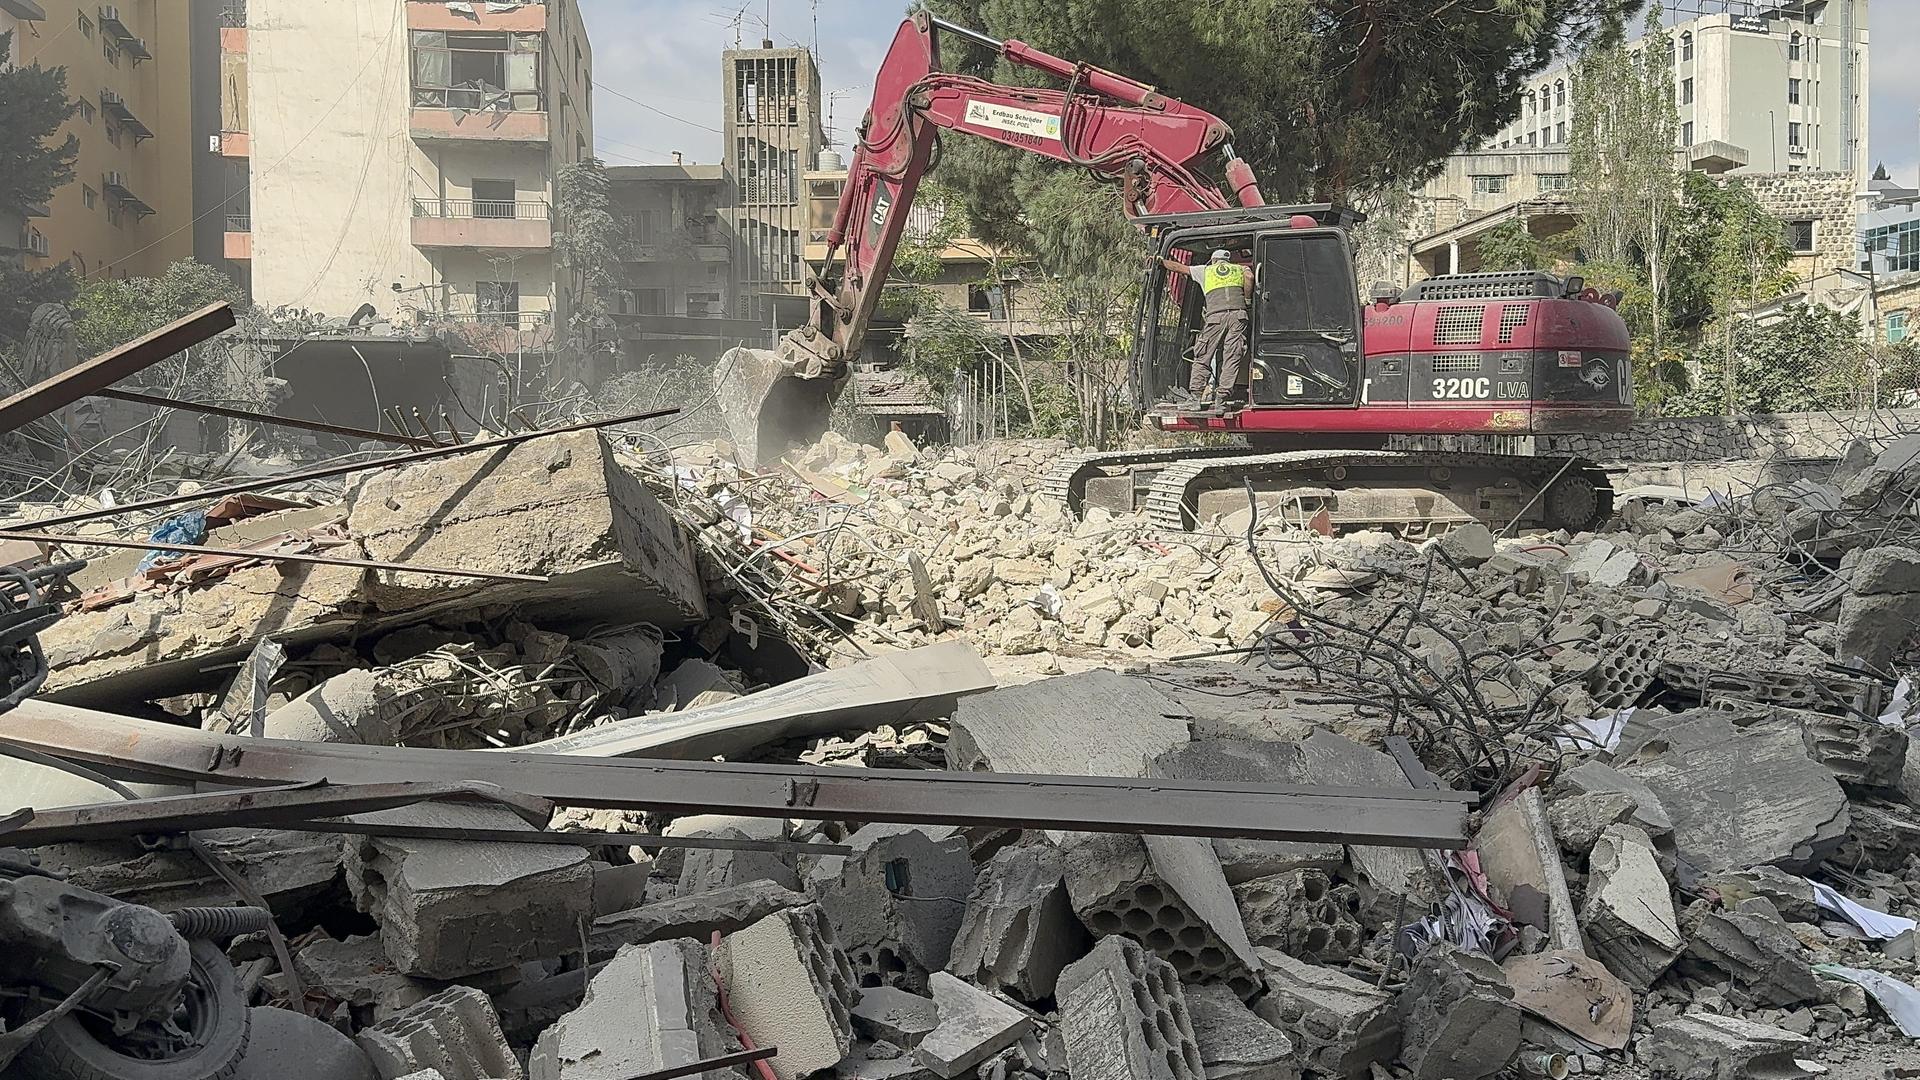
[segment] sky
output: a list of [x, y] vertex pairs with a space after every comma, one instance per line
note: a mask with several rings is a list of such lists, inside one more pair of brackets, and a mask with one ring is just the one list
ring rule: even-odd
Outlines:
[[[842, 152], [871, 98], [871, 79], [903, 14], [906, 0], [580, 0], [595, 52], [595, 126], [599, 154], [611, 164], [663, 163], [678, 149], [693, 163], [716, 163], [721, 153], [720, 52], [738, 39], [750, 48], [769, 36], [779, 45], [815, 46], [824, 91], [832, 100], [833, 141]], [[1869, 60], [1869, 160], [1886, 163], [1894, 179], [1909, 185], [1920, 184], [1920, 36], [1898, 28], [1892, 9], [1912, 0], [1877, 0], [1869, 6], [1872, 33]]]

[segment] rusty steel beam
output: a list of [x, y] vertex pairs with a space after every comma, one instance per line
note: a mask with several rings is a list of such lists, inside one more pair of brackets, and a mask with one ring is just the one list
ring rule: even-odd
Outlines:
[[367, 569], [442, 575], [487, 580], [545, 583], [550, 580], [547, 576], [435, 567], [305, 553], [226, 548], [168, 542], [122, 540], [113, 538], [57, 534], [12, 530], [0, 530], [0, 539], [70, 546], [95, 546], [126, 549], [177, 552], [202, 555], [233, 556], [248, 559], [344, 566]]
[[1301, 788], [1129, 778], [902, 771], [571, 756], [504, 751], [467, 751], [245, 739], [29, 699], [0, 721], [0, 741], [83, 762], [112, 765], [156, 778], [229, 784], [299, 782], [346, 775], [365, 783], [464, 779], [485, 781], [569, 806], [844, 821], [943, 824], [1079, 831], [1208, 836], [1447, 849], [1465, 846], [1471, 793]]
[[35, 521], [36, 527], [47, 528], [106, 517], [192, 503], [208, 503], [226, 495], [256, 492], [285, 484], [309, 481], [518, 445], [542, 437], [650, 420], [678, 413], [681, 409], [674, 407], [618, 417], [581, 422], [550, 429], [523, 433], [474, 443], [425, 449], [370, 461], [334, 465], [207, 488], [188, 494], [155, 498]]
[[94, 395], [122, 401], [323, 433], [423, 448], [438, 446], [436, 442], [409, 435], [375, 431], [311, 420], [266, 414], [207, 403], [178, 400], [131, 391], [110, 388], [96, 391]]
[[323, 819], [271, 826], [295, 831], [395, 838], [577, 846], [582, 847], [635, 847], [650, 851], [664, 849], [692, 849], [758, 851], [829, 856], [854, 855], [854, 849], [846, 845], [775, 840], [733, 839], [721, 837], [674, 837], [649, 834], [558, 831], [522, 831], [345, 820]]
[[177, 795], [36, 811], [25, 823], [7, 833], [7, 846], [30, 847], [60, 843], [126, 838], [141, 834], [164, 834], [236, 826], [289, 827], [317, 816], [369, 813], [436, 799], [463, 799], [503, 805], [537, 827], [544, 827], [551, 815], [552, 804], [478, 781], [338, 785], [304, 784]]
[[217, 303], [49, 378], [0, 402], [0, 433], [9, 432], [47, 415], [211, 338], [237, 324], [234, 313], [227, 303]]

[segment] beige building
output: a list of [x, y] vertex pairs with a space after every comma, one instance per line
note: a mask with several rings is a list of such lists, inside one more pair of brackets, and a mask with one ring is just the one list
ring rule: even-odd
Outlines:
[[12, 32], [12, 64], [66, 68], [68, 93], [77, 106], [61, 130], [76, 137], [78, 148], [73, 180], [56, 191], [47, 206], [33, 208], [9, 231], [30, 269], [42, 269], [66, 262], [85, 276], [151, 276], [192, 253], [192, 190], [177, 179], [191, 172], [193, 151], [188, 107], [191, 69], [186, 19], [176, 17], [170, 0], [128, 0], [114, 5], [68, 0], [0, 0], [0, 31]]
[[774, 326], [779, 318], [774, 305], [783, 297], [797, 298], [789, 307], [795, 321], [804, 313], [804, 238], [806, 208], [801, 186], [803, 174], [814, 166], [825, 141], [821, 123], [822, 99], [819, 72], [808, 49], [776, 47], [764, 40], [761, 48], [723, 51], [723, 166], [735, 189], [725, 216], [735, 240], [734, 274], [738, 286], [733, 314]]
[[[1756, 14], [1706, 14], [1674, 24], [1672, 29], [1677, 145], [1684, 150], [1713, 142], [1743, 150], [1742, 164], [1760, 172], [1838, 171], [1852, 173], [1857, 188], [1867, 182], [1868, 0], [1791, 0], [1763, 4]], [[1537, 77], [1523, 93], [1520, 115], [1486, 144], [1486, 150], [1563, 149], [1570, 140], [1574, 106], [1574, 68], [1560, 67]]]
[[721, 165], [688, 164], [680, 159], [671, 164], [610, 167], [615, 209], [628, 228], [628, 240], [618, 273], [621, 290], [613, 305], [624, 354], [634, 365], [686, 356], [712, 361], [734, 345], [762, 343], [766, 330], [761, 322], [735, 318], [734, 239], [727, 217], [736, 187]]
[[454, 3], [413, 0], [252, 0], [244, 5], [225, 0], [218, 13], [218, 110], [207, 96], [205, 153], [221, 165], [197, 174], [205, 208], [223, 210], [220, 251], [248, 281], [258, 304], [349, 316], [368, 304], [382, 317], [463, 321], [544, 333], [563, 317], [579, 284], [557, 277], [553, 243], [557, 173], [591, 154], [591, 49], [575, 2]]

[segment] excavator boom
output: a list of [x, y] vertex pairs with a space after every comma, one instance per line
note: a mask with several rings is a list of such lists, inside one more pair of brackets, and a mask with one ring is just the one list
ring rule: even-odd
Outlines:
[[[809, 442], [825, 430], [828, 408], [859, 352], [908, 222], [918, 187], [934, 160], [936, 140], [943, 129], [997, 142], [1088, 170], [1117, 184], [1123, 213], [1131, 218], [1264, 205], [1252, 169], [1231, 153], [1231, 129], [1219, 117], [1159, 93], [1152, 87], [1110, 71], [1060, 58], [1016, 40], [1003, 41], [917, 12], [902, 23], [875, 79], [873, 103], [863, 120], [829, 234], [825, 266], [809, 279], [809, 319], [784, 337], [776, 354], [737, 349], [723, 359], [719, 377], [722, 407], [736, 413], [753, 410], [753, 457], [770, 458], [792, 445]], [[1012, 63], [1053, 75], [1068, 84], [1060, 89], [1009, 86], [941, 70], [939, 45], [943, 32], [992, 49]], [[1217, 151], [1227, 156], [1226, 178], [1231, 198], [1193, 170], [1198, 159]]]

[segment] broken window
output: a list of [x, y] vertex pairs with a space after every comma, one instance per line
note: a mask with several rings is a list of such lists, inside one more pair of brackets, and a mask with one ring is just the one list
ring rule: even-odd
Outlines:
[[517, 324], [520, 307], [520, 287], [518, 282], [503, 282], [477, 281], [475, 285], [475, 305], [481, 321]]
[[541, 34], [535, 33], [440, 31], [412, 31], [414, 106], [455, 108], [470, 111], [542, 111]]

